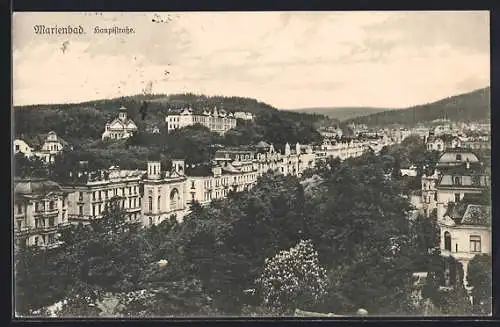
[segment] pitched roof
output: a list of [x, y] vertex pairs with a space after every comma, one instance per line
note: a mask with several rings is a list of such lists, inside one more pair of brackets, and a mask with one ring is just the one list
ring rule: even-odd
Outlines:
[[14, 193], [16, 196], [31, 195], [39, 195], [43, 196], [49, 193], [54, 192], [63, 192], [61, 186], [57, 183], [53, 181], [47, 179], [39, 178], [31, 178], [27, 179], [16, 179], [14, 182]]
[[460, 223], [464, 225], [472, 225], [487, 226], [491, 226], [491, 206], [477, 205], [470, 204], [467, 208]]

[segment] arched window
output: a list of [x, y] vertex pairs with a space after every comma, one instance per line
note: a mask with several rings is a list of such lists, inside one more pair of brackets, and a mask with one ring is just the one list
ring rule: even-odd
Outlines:
[[178, 190], [175, 187], [170, 193], [170, 208], [171, 210], [175, 210], [177, 208], [178, 200], [180, 200], [180, 198]]
[[444, 246], [445, 250], [450, 251], [451, 251], [451, 236], [449, 232], [445, 232], [444, 235]]
[[153, 209], [152, 210], [153, 204], [153, 200], [152, 196], [149, 196], [148, 199], [149, 209], [150, 213]]
[[158, 196], [157, 201], [157, 210], [160, 211], [161, 211], [161, 196]]

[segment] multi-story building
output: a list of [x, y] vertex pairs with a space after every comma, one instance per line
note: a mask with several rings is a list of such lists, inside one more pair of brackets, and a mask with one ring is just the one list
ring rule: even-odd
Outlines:
[[149, 226], [158, 224], [174, 215], [181, 222], [187, 211], [185, 196], [186, 192], [186, 182], [187, 178], [185, 174], [185, 166], [183, 160], [172, 160], [172, 169], [169, 171], [162, 171], [160, 162], [154, 161], [148, 162], [148, 167], [146, 175], [142, 181], [144, 190], [142, 205], [142, 222], [143, 226]]
[[131, 221], [138, 221], [141, 217], [141, 196], [140, 192], [142, 176], [146, 172], [135, 170], [121, 170], [117, 167], [112, 167], [108, 170], [80, 174], [78, 181], [64, 185], [63, 189], [69, 193], [68, 200], [69, 218], [72, 223], [87, 223], [93, 219], [98, 219], [102, 218], [102, 213], [109, 204], [113, 201], [117, 201], [120, 205], [129, 215], [127, 218]]
[[236, 127], [236, 119], [233, 113], [229, 112], [229, 113], [222, 109], [218, 110], [215, 106], [212, 111], [205, 110], [200, 114], [195, 114], [191, 108], [185, 108], [178, 112], [171, 111], [166, 117], [165, 119], [167, 126], [169, 132], [178, 129], [196, 124], [200, 124], [207, 127], [212, 131], [220, 134], [224, 134], [229, 130]]
[[30, 178], [28, 179], [15, 179], [14, 184], [14, 210], [13, 214], [14, 232], [16, 244], [20, 246], [37, 246], [45, 248], [51, 248], [60, 245], [58, 238], [58, 232], [69, 225], [67, 193], [62, 189], [60, 185], [48, 179]]
[[452, 256], [463, 265], [464, 273], [464, 284], [467, 285], [468, 264], [473, 257], [478, 254], [491, 254], [491, 206], [478, 204], [474, 204], [474, 200], [469, 201], [466, 197], [450, 206], [444, 216], [437, 220], [440, 228], [440, 242], [441, 254], [444, 256]]
[[113, 120], [105, 125], [105, 130], [102, 135], [102, 139], [113, 139], [115, 140], [120, 139], [130, 138], [133, 134], [137, 132], [138, 128], [133, 120], [127, 116], [127, 109], [123, 106], [118, 109], [118, 117]]
[[296, 142], [295, 149], [291, 149], [290, 145], [286, 143], [284, 151], [284, 154], [281, 159], [281, 172], [285, 175], [290, 175], [300, 176], [304, 170], [314, 167], [316, 155], [313, 153], [313, 149], [311, 145], [302, 146]]
[[321, 147], [321, 151], [325, 152], [325, 157], [336, 157], [343, 160], [350, 158], [357, 157], [361, 156], [369, 147], [369, 142], [350, 141], [333, 143], [326, 141]]
[[443, 217], [447, 210], [450, 203], [456, 203], [461, 201], [466, 194], [482, 194], [490, 185], [490, 180], [488, 175], [482, 172], [480, 168], [476, 167], [473, 168], [469, 163], [466, 163], [465, 167], [455, 167], [444, 172], [439, 179], [437, 187], [437, 215], [438, 219]]
[[22, 153], [29, 158], [37, 157], [47, 163], [51, 163], [54, 162], [56, 156], [64, 150], [72, 150], [72, 146], [66, 141], [55, 133], [54, 131], [51, 131], [47, 134], [39, 134], [29, 140], [17, 139], [14, 140], [14, 153]]

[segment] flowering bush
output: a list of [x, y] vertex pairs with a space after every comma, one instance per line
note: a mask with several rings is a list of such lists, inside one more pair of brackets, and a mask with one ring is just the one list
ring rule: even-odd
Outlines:
[[265, 260], [265, 266], [261, 276], [255, 281], [259, 287], [263, 297], [264, 305], [279, 311], [284, 312], [294, 310], [296, 306], [313, 305], [319, 302], [326, 293], [328, 282], [326, 270], [319, 266], [318, 253], [314, 249], [311, 240], [302, 240], [294, 247], [287, 251], [282, 251], [272, 258]]

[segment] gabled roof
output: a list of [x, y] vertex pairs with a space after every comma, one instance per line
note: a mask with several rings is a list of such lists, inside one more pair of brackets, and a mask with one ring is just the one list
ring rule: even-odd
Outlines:
[[491, 207], [482, 205], [474, 205], [470, 204], [467, 208], [460, 223], [464, 225], [472, 225], [487, 226], [491, 226]]
[[271, 145], [263, 141], [261, 141], [255, 146], [258, 148], [269, 148], [270, 146]]

